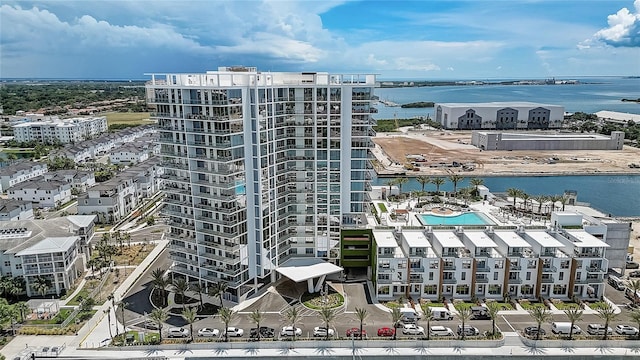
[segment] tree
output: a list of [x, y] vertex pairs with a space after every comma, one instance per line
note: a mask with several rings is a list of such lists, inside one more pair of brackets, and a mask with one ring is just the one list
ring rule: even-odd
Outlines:
[[544, 202], [546, 202], [548, 199], [549, 198], [545, 195], [537, 195], [533, 197], [533, 201], [534, 199], [538, 204], [538, 214], [541, 214], [542, 207]]
[[[637, 310], [632, 311], [630, 315], [631, 319], [637, 324], [639, 329], [640, 329], [640, 309], [635, 309]], [[637, 339], [640, 340], [640, 330], [637, 335]]]
[[425, 190], [425, 185], [431, 183], [431, 178], [427, 176], [422, 175], [416, 177], [416, 181], [421, 184], [421, 191], [424, 192]]
[[484, 180], [479, 178], [472, 178], [471, 180], [470, 178], [470, 183], [474, 188], [473, 195], [475, 196], [479, 196], [479, 186], [483, 185], [484, 184]]
[[236, 313], [232, 309], [223, 306], [219, 309], [218, 314], [220, 318], [224, 325], [224, 330], [225, 342], [228, 342], [228, 335], [227, 331], [229, 327], [229, 323], [234, 319]]
[[628, 282], [629, 289], [635, 294], [639, 296], [633, 296], [633, 297], [632, 301], [635, 306], [637, 304], [639, 300], [638, 299], [640, 296], [640, 280], [633, 280]]
[[597, 311], [600, 318], [605, 321], [604, 325], [605, 329], [604, 333], [603, 340], [607, 340], [609, 324], [612, 321], [617, 317], [617, 315], [614, 311], [614, 308], [607, 303], [605, 303], [604, 306], [600, 307]]
[[183, 278], [178, 278], [173, 281], [172, 286], [174, 292], [181, 297], [183, 310], [185, 309], [186, 305], [186, 300], [185, 295], [189, 288], [190, 287], [188, 282]]
[[293, 329], [293, 340], [295, 341], [296, 334], [295, 333], [296, 327], [296, 323], [300, 321], [301, 317], [301, 314], [296, 307], [290, 307], [284, 314], [285, 318], [291, 325]]
[[151, 283], [155, 290], [159, 290], [162, 297], [162, 302], [161, 306], [166, 306], [165, 301], [166, 303], [166, 289], [169, 284], [169, 280], [165, 276], [165, 269], [159, 268], [154, 269], [151, 274], [152, 279]]
[[[107, 296], [107, 300], [110, 301], [114, 310], [115, 326], [116, 334], [118, 334], [119, 333], [118, 328], [117, 318], [116, 311], [115, 297], [113, 293], [111, 293]], [[122, 331], [125, 332], [126, 332], [126, 330]]]
[[508, 188], [507, 191], [507, 196], [512, 197], [513, 201], [513, 206], [515, 209], [517, 199], [522, 193], [523, 192], [519, 189], [515, 188]]
[[214, 297], [218, 297], [220, 302], [220, 305], [223, 306], [223, 296], [226, 291], [229, 285], [225, 282], [218, 282], [211, 286], [209, 289], [208, 295]]
[[189, 325], [190, 331], [190, 340], [192, 343], [194, 339], [193, 336], [193, 323], [196, 321], [197, 317], [197, 312], [193, 309], [195, 308], [183, 308], [181, 315]]
[[384, 184], [385, 186], [389, 186], [389, 195], [391, 195], [392, 187], [397, 184], [397, 179], [391, 179], [384, 182]]
[[110, 337], [110, 338], [113, 342], [113, 336], [111, 328], [110, 315], [111, 309], [109, 306], [107, 309], [103, 310], [103, 312], [107, 317], [108, 326]]
[[407, 183], [408, 183], [409, 179], [406, 177], [400, 177], [396, 179], [396, 183], [398, 184], [399, 190], [399, 194], [403, 193], [402, 192], [402, 186]]
[[[126, 335], [126, 325], [125, 314], [125, 310], [129, 304], [123, 300], [122, 300], [117, 303], [118, 307], [119, 306], [121, 313], [122, 321], [123, 331]], [[117, 314], [115, 313], [116, 309], [114, 306], [114, 317], [117, 325]]]
[[536, 323], [537, 325], [536, 340], [539, 340], [541, 325], [543, 323], [549, 322], [553, 319], [552, 314], [546, 307], [537, 306], [532, 309], [528, 311], [530, 315]]
[[521, 198], [523, 199], [524, 211], [528, 211], [528, 203], [531, 198], [532, 197], [528, 194], [523, 192], [522, 194], [521, 192]]
[[574, 305], [563, 311], [571, 323], [571, 326], [569, 336], [569, 340], [572, 340], [573, 330], [574, 324], [582, 319], [583, 313], [583, 311], [576, 305]]
[[48, 291], [51, 285], [51, 282], [47, 279], [44, 278], [40, 276], [37, 276], [33, 281], [32, 286], [34, 290], [42, 296], [44, 296]]
[[470, 320], [472, 313], [471, 309], [469, 307], [465, 307], [459, 306], [460, 307], [456, 307], [456, 308], [458, 312], [458, 316], [461, 322], [462, 327], [461, 338], [464, 342], [466, 333], [465, 329], [465, 325], [468, 320]]
[[190, 286], [191, 290], [197, 293], [199, 298], [199, 308], [202, 308], [203, 306], [203, 299], [202, 295], [205, 291], [205, 287], [199, 282], [194, 282], [196, 283], [190, 284]]
[[433, 321], [433, 313], [431, 309], [428, 305], [429, 304], [425, 303], [421, 305], [421, 306], [426, 322], [426, 326], [425, 333], [426, 331], [427, 340], [431, 339], [430, 338], [430, 323], [432, 319]]
[[360, 334], [360, 339], [362, 339], [363, 325], [364, 322], [369, 315], [369, 314], [365, 308], [356, 308], [355, 311], [356, 316], [359, 321], [360, 327], [359, 326]]
[[392, 323], [392, 327], [394, 330], [393, 336], [393, 340], [396, 340], [396, 330], [403, 316], [399, 308], [396, 307], [392, 309], [391, 313]]
[[169, 316], [168, 315], [165, 309], [157, 308], [153, 310], [152, 311], [149, 316], [151, 320], [155, 322], [157, 324], [159, 332], [159, 338], [160, 344], [162, 341], [162, 331], [164, 322], [166, 322]]
[[563, 195], [559, 200], [562, 205], [562, 210], [564, 213], [565, 209], [565, 206], [568, 202], [569, 201], [569, 197], [565, 195]]
[[442, 186], [446, 181], [444, 178], [440, 177], [436, 177], [432, 179], [432, 183], [436, 186], [436, 192], [439, 196], [440, 192], [440, 186]]
[[24, 322], [26, 319], [26, 314], [28, 314], [31, 310], [29, 306], [28, 306], [26, 302], [21, 301], [15, 304], [14, 305], [14, 306], [19, 313], [20, 314], [21, 322]]
[[[326, 340], [330, 339], [329, 338], [329, 333], [330, 323], [335, 319], [337, 315], [335, 311], [332, 309], [327, 307], [323, 307], [320, 312], [320, 317], [324, 323], [326, 328]], [[295, 329], [294, 327], [294, 331], [295, 333]], [[362, 336], [362, 334], [359, 335]]]
[[501, 308], [499, 304], [495, 302], [489, 302], [487, 305], [487, 312], [490, 317], [491, 317], [492, 323], [492, 335], [495, 336], [495, 329], [496, 331], [495, 322], [496, 318]]
[[253, 322], [254, 323], [256, 327], [257, 332], [256, 330], [257, 341], [260, 341], [260, 337], [261, 335], [260, 330], [260, 326], [262, 322], [264, 317], [262, 312], [258, 309], [254, 309], [248, 316], [249, 316], [249, 320]]
[[462, 176], [455, 174], [448, 176], [449, 182], [450, 180], [453, 184], [453, 191], [454, 195], [457, 194], [457, 186], [460, 181], [462, 181]]

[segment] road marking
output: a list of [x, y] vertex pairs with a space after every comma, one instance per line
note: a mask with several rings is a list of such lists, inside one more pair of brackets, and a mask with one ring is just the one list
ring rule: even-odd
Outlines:
[[513, 331], [513, 332], [517, 332], [517, 331], [507, 320], [504, 315], [501, 315], [503, 319], [507, 324]]

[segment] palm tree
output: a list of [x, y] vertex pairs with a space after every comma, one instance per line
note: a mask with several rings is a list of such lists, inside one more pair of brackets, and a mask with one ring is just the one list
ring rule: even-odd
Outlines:
[[236, 312], [231, 309], [231, 308], [226, 307], [222, 307], [218, 310], [218, 314], [220, 318], [224, 325], [224, 328], [225, 342], [228, 342], [228, 335], [227, 331], [229, 327], [229, 324], [235, 317]]
[[523, 192], [519, 189], [515, 188], [511, 188], [507, 189], [507, 194], [508, 196], [513, 198], [513, 207], [515, 208], [517, 199], [522, 193]]
[[583, 311], [576, 305], [574, 305], [563, 311], [571, 323], [571, 326], [569, 336], [569, 340], [572, 340], [573, 330], [574, 324], [582, 319], [583, 313]]
[[290, 307], [284, 314], [285, 318], [291, 325], [293, 329], [293, 339], [295, 342], [295, 336], [296, 324], [301, 318], [301, 314], [296, 307]]
[[19, 313], [21, 318], [21, 322], [24, 322], [26, 318], [26, 314], [30, 312], [31, 310], [29, 306], [28, 306], [26, 302], [21, 301], [21, 302], [16, 303], [14, 306]]
[[528, 203], [531, 198], [532, 197], [528, 194], [523, 192], [522, 194], [521, 192], [521, 197], [523, 200], [524, 207], [524, 211], [527, 211], [528, 209]]
[[[123, 333], [126, 333], [125, 311], [125, 310], [128, 305], [129, 307], [129, 303], [128, 303], [123, 300], [122, 300], [117, 303], [117, 305], [120, 307], [122, 320], [123, 329]], [[116, 308], [114, 306], [114, 317], [117, 325], [117, 314], [115, 313], [116, 309], [115, 311]]]
[[457, 186], [459, 182], [463, 179], [462, 176], [455, 174], [448, 176], [449, 181], [450, 181], [453, 183], [454, 189], [453, 191], [454, 195], [457, 194]]
[[469, 320], [470, 320], [472, 313], [471, 309], [468, 307], [462, 307], [460, 306], [456, 308], [458, 312], [458, 316], [460, 319], [462, 327], [461, 338], [464, 342], [466, 333], [465, 328], [465, 323]]
[[120, 333], [119, 332], [118, 330], [117, 315], [115, 312], [116, 310], [115, 298], [113, 293], [111, 293], [107, 296], [107, 300], [111, 302], [112, 306], [113, 310], [114, 308], [115, 326], [116, 334]]
[[548, 198], [552, 205], [552, 211], [555, 211], [556, 207], [556, 203], [561, 200], [562, 196], [558, 195], [552, 195]]
[[[631, 320], [632, 319], [637, 324], [639, 329], [640, 329], [640, 309], [637, 309], [630, 313]], [[637, 339], [640, 340], [640, 332], [638, 332], [637, 337], [638, 335]]]
[[484, 184], [484, 180], [479, 178], [472, 178], [471, 180], [470, 178], [470, 183], [474, 188], [474, 196], [479, 196], [479, 191], [478, 187]]
[[416, 177], [416, 181], [421, 184], [421, 191], [424, 192], [425, 190], [425, 185], [431, 183], [431, 178], [427, 176], [422, 175]]
[[429, 304], [425, 303], [421, 305], [425, 320], [426, 320], [426, 326], [425, 333], [426, 331], [427, 340], [431, 339], [430, 338], [430, 323], [433, 318], [433, 313], [431, 309], [428, 305]]
[[166, 290], [170, 283], [168, 279], [165, 275], [166, 270], [161, 268], [157, 268], [152, 271], [151, 275], [152, 279], [151, 284], [153, 285], [154, 289], [159, 290], [162, 297], [162, 302], [161, 306], [165, 306], [166, 298]]
[[[330, 323], [335, 319], [337, 315], [335, 311], [332, 309], [327, 307], [323, 307], [320, 312], [320, 317], [324, 323], [326, 327], [326, 338], [324, 339], [328, 340], [329, 338], [329, 333]], [[362, 334], [359, 335], [362, 336]], [[295, 327], [294, 330], [295, 332]]]
[[495, 336], [495, 329], [496, 331], [495, 322], [496, 318], [501, 308], [499, 304], [495, 302], [489, 302], [487, 305], [487, 312], [490, 317], [491, 317], [492, 323], [492, 335]]
[[109, 306], [107, 309], [103, 310], [103, 312], [107, 317], [108, 326], [110, 337], [110, 338], [113, 342], [113, 336], [111, 328], [110, 317], [111, 308]]
[[426, 196], [428, 194], [424, 191], [417, 191], [418, 192], [415, 192], [416, 197], [417, 195], [417, 204], [420, 204], [420, 199], [422, 196]]
[[565, 206], [569, 200], [569, 197], [565, 195], [561, 195], [563, 196], [559, 200], [562, 205], [562, 210], [564, 213], [565, 209]]
[[407, 177], [401, 177], [396, 179], [396, 183], [398, 184], [399, 188], [399, 195], [402, 194], [402, 185], [407, 183], [409, 181]]
[[44, 296], [48, 291], [50, 287], [50, 281], [40, 276], [39, 276], [34, 279], [34, 280], [32, 284], [34, 290], [40, 294], [42, 296]]
[[159, 308], [155, 308], [149, 315], [150, 319], [156, 323], [158, 327], [159, 333], [159, 338], [160, 344], [162, 341], [162, 331], [164, 322], [166, 322], [169, 316], [168, 315], [166, 311], [166, 310]]
[[362, 339], [363, 325], [364, 322], [369, 315], [368, 311], [364, 308], [356, 308], [355, 311], [356, 316], [359, 321], [360, 327], [359, 326], [360, 334], [360, 339]]
[[208, 295], [212, 297], [218, 297], [220, 302], [220, 305], [223, 306], [223, 296], [226, 291], [227, 287], [228, 289], [228, 284], [224, 282], [220, 282], [212, 285], [209, 289]]
[[537, 195], [533, 197], [533, 201], [534, 199], [538, 204], [538, 214], [541, 214], [541, 210], [544, 202], [546, 202], [548, 199], [549, 198], [545, 195]]
[[396, 333], [398, 332], [394, 331], [398, 328], [398, 326], [403, 316], [399, 308], [395, 307], [396, 308], [393, 308], [391, 312], [392, 324], [392, 328], [394, 329], [393, 336], [393, 340], [396, 340]]
[[541, 325], [543, 323], [549, 322], [553, 319], [552, 314], [546, 307], [537, 306], [532, 309], [528, 311], [531, 317], [533, 318], [537, 325], [536, 340], [539, 340]]
[[190, 331], [190, 337], [191, 337], [190, 341], [193, 342], [194, 338], [193, 337], [193, 323], [196, 321], [197, 317], [197, 312], [193, 309], [195, 308], [185, 308], [187, 309], [183, 309], [181, 315], [189, 325]]
[[605, 329], [604, 333], [603, 340], [607, 340], [608, 333], [608, 329], [610, 322], [614, 320], [617, 316], [618, 315], [614, 312], [614, 308], [607, 303], [605, 303], [604, 306], [600, 307], [597, 311], [598, 312], [598, 316], [605, 321], [604, 327]]
[[256, 331], [257, 341], [260, 341], [260, 335], [261, 337], [260, 329], [261, 321], [262, 323], [264, 317], [262, 312], [258, 309], [254, 309], [249, 315], [249, 319], [256, 325], [257, 333]]
[[638, 296], [633, 296], [633, 299], [632, 300], [634, 305], [637, 304], [638, 300], [638, 299], [640, 296], [640, 280], [631, 280], [633, 281], [629, 281], [628, 284], [630, 290], [634, 292], [632, 293], [637, 295]]
[[464, 200], [464, 204], [467, 205], [468, 205], [469, 198], [470, 200], [472, 190], [469, 188], [463, 188], [459, 190], [460, 197]]
[[384, 182], [384, 184], [385, 186], [389, 186], [389, 195], [391, 195], [392, 187], [397, 184], [397, 179], [391, 179]]
[[185, 293], [189, 290], [190, 287], [188, 282], [183, 278], [178, 278], [173, 281], [172, 285], [173, 291], [177, 294], [175, 295], [180, 295], [182, 302], [183, 310], [185, 309], [186, 305]]
[[196, 292], [198, 294], [199, 300], [199, 308], [202, 308], [203, 306], [203, 299], [202, 295], [205, 291], [205, 287], [199, 282], [196, 282], [190, 285], [192, 291]]
[[440, 192], [440, 186], [444, 184], [446, 181], [444, 178], [440, 177], [436, 177], [431, 180], [434, 185], [436, 186], [436, 192], [439, 196]]

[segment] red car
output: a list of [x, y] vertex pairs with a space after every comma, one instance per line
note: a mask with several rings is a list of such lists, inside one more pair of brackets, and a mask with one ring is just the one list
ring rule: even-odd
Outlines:
[[388, 327], [384, 327], [378, 329], [377, 333], [379, 337], [386, 337], [393, 336], [396, 330]]
[[[352, 328], [347, 330], [346, 331], [346, 336], [349, 337], [360, 337], [360, 329], [358, 328]], [[363, 328], [362, 332], [362, 336], [365, 337], [366, 337], [366, 332]]]

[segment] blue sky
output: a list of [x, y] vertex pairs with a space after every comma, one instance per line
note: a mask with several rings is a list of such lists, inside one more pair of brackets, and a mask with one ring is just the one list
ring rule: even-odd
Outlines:
[[264, 71], [314, 71], [376, 73], [382, 79], [454, 79], [531, 78], [612, 75], [640, 75], [640, 0], [574, 0], [373, 1], [243, 1], [94, 0], [22, 1], [3, 0], [0, 9], [0, 78], [98, 78], [145, 79], [144, 72], [202, 72], [226, 65], [255, 66]]

